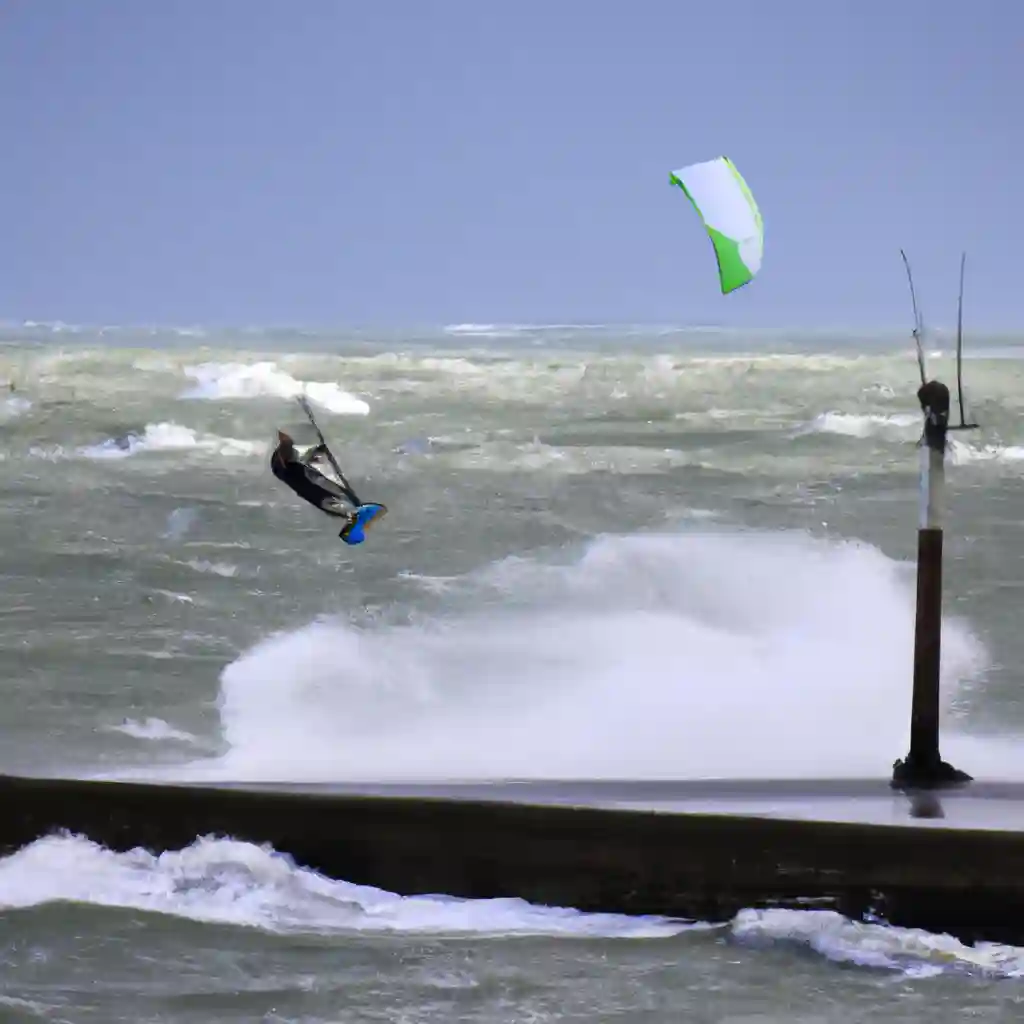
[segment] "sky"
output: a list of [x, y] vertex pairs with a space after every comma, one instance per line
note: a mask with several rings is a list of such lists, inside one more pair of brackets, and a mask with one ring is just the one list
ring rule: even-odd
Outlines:
[[[965, 321], [978, 330], [1014, 330], [1024, 325], [1018, 257], [1024, 226], [1019, 180], [1024, 154], [1024, 4], [1019, 0], [642, 0], [393, 0], [387, 3], [301, 0], [0, 0], [0, 320], [61, 320], [69, 323], [380, 326], [526, 322], [719, 324], [726, 326], [886, 328], [910, 323], [909, 301], [899, 248], [908, 250], [928, 324], [955, 323], [960, 252], [968, 251]], [[759, 202], [765, 225], [764, 264], [754, 283], [722, 297], [712, 249], [697, 216], [667, 176], [676, 167], [725, 154], [735, 161]]]

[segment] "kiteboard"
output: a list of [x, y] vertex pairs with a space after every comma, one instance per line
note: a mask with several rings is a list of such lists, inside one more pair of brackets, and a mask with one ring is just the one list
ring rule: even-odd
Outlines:
[[305, 396], [297, 396], [297, 400], [306, 414], [318, 437], [320, 444], [338, 479], [356, 508], [349, 523], [341, 531], [338, 536], [348, 545], [358, 545], [365, 541], [367, 532], [376, 521], [386, 515], [388, 510], [384, 504], [370, 502], [362, 503], [341, 470], [316, 421], [311, 408]]
[[382, 503], [366, 503], [358, 507], [354, 514], [352, 522], [345, 526], [338, 535], [346, 544], [355, 545], [362, 543], [366, 538], [366, 533], [375, 522], [387, 514], [387, 508]]

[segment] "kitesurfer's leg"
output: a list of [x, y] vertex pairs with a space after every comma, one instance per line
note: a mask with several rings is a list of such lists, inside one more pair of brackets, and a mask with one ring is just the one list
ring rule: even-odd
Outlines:
[[332, 496], [328, 496], [321, 500], [320, 508], [329, 515], [343, 520], [343, 525], [338, 537], [345, 538], [356, 522], [356, 509], [346, 501]]
[[328, 495], [323, 498], [320, 504], [321, 509], [330, 515], [350, 519], [354, 517], [355, 510], [348, 501], [332, 495]]

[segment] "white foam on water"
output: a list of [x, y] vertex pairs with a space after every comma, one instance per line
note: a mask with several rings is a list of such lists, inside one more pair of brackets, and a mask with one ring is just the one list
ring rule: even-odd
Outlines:
[[834, 411], [828, 411], [817, 416], [803, 432], [826, 433], [858, 438], [881, 437], [897, 440], [915, 439], [921, 432], [921, 416], [916, 414], [853, 414]]
[[181, 540], [199, 520], [199, 513], [196, 508], [188, 507], [178, 507], [168, 514], [166, 529], [164, 535], [165, 539]]
[[187, 594], [157, 588], [152, 592], [158, 595], [173, 603], [188, 604], [195, 604], [195, 598]]
[[120, 724], [108, 726], [109, 731], [119, 732], [136, 739], [158, 741], [173, 741], [189, 743], [195, 743], [199, 741], [194, 734], [175, 728], [163, 719], [156, 717], [148, 717], [143, 720], [127, 718]]
[[852, 921], [833, 911], [802, 911], [782, 909], [740, 911], [730, 929], [734, 938], [748, 944], [794, 944], [806, 946], [833, 962], [873, 968], [897, 970], [914, 977], [928, 977], [951, 972], [1011, 978], [1024, 978], [1024, 949], [990, 942], [969, 946], [948, 935], [872, 923]]
[[521, 334], [557, 332], [579, 333], [590, 331], [604, 332], [614, 325], [561, 323], [549, 324], [506, 323], [500, 324], [467, 322], [443, 326], [444, 333], [456, 335], [505, 336], [513, 337]]
[[[802, 534], [733, 533], [697, 529], [687, 534], [599, 538], [571, 565], [552, 565], [526, 558], [509, 559], [447, 587], [448, 613], [418, 624], [358, 626], [331, 618], [265, 639], [223, 670], [219, 700], [222, 730], [230, 750], [221, 758], [173, 770], [175, 776], [288, 781], [399, 778], [610, 778], [805, 777], [874, 775], [906, 750], [914, 600], [912, 571], [865, 544], [825, 542]], [[946, 619], [943, 641], [943, 692], [947, 705], [963, 681], [977, 682], [987, 665], [985, 648], [962, 620]], [[1024, 774], [1020, 753], [978, 740], [985, 757], [971, 747], [971, 768]], [[956, 732], [957, 719], [948, 707], [945, 748], [954, 760], [966, 739]]]
[[37, 1001], [33, 1001], [3, 994], [0, 994], [0, 1006], [8, 1007], [13, 1011], [20, 1011], [44, 1021], [54, 1020], [54, 1007]]
[[[859, 438], [880, 438], [895, 441], [916, 441], [921, 435], [921, 416], [914, 414], [852, 414], [836, 412], [827, 412], [818, 416], [807, 426], [798, 430], [796, 434], [820, 433]], [[951, 465], [964, 465], [982, 463], [1012, 463], [1024, 460], [1024, 446], [993, 443], [980, 444], [962, 440], [952, 434], [948, 438], [947, 455]]]
[[31, 410], [33, 403], [28, 399], [17, 395], [13, 395], [4, 399], [0, 404], [0, 421], [7, 421], [18, 418]]
[[183, 562], [175, 563], [187, 566], [197, 572], [231, 578], [238, 575], [239, 569], [235, 564], [224, 562], [213, 562], [206, 559], [190, 559]]
[[348, 415], [365, 415], [369, 413], [369, 404], [344, 390], [335, 382], [299, 381], [271, 361], [252, 363], [208, 363], [184, 367], [184, 373], [196, 383], [192, 388], [183, 393], [182, 398], [214, 400], [235, 399], [249, 399], [263, 397], [294, 398], [303, 395], [330, 413]]
[[624, 474], [664, 471], [692, 464], [697, 461], [695, 456], [670, 448], [627, 446], [555, 446], [534, 440], [520, 444], [502, 441], [490, 442], [441, 456], [450, 468], [465, 471], [487, 471], [501, 473], [541, 472], [552, 469], [566, 475], [588, 475], [600, 472]]
[[448, 325], [443, 328], [444, 333], [459, 336], [493, 338], [506, 338], [515, 337], [518, 333], [514, 327], [490, 324], [463, 323], [459, 324]]
[[0, 861], [0, 909], [34, 907], [60, 900], [168, 914], [197, 921], [251, 927], [274, 933], [343, 933], [474, 934], [484, 936], [539, 935], [646, 939], [673, 936], [695, 926], [663, 918], [584, 913], [566, 908], [539, 907], [515, 898], [465, 900], [440, 895], [404, 897], [376, 888], [335, 880], [296, 865], [292, 859], [269, 848], [223, 838], [200, 838], [186, 849], [155, 855], [141, 849], [118, 854], [79, 836], [53, 836], [38, 840]]
[[129, 434], [121, 438], [111, 438], [99, 444], [79, 448], [79, 455], [94, 459], [121, 459], [149, 452], [164, 452], [198, 450], [212, 453], [225, 457], [247, 457], [266, 453], [268, 446], [266, 442], [255, 442], [200, 434], [193, 429], [170, 422], [147, 424], [141, 435]]
[[1014, 463], [1024, 460], [1024, 447], [1009, 445], [987, 444], [976, 447], [953, 438], [947, 446], [947, 454], [951, 463], [955, 465], [966, 465], [982, 463]]
[[472, 936], [490, 939], [521, 936], [545, 936], [565, 939], [666, 940], [687, 932], [725, 931], [733, 941], [748, 946], [801, 945], [834, 963], [899, 972], [919, 979], [961, 973], [1012, 979], [1024, 977], [1024, 949], [992, 943], [968, 946], [948, 935], [851, 920], [829, 910], [743, 909], [728, 926], [688, 923], [664, 917], [587, 913], [568, 908], [539, 906], [517, 898], [463, 899], [439, 895], [404, 897], [384, 890], [333, 879], [301, 866], [269, 847], [223, 838], [201, 837], [185, 849], [155, 855], [140, 848], [117, 854], [81, 836], [63, 835], [43, 838], [0, 860], [0, 911], [68, 902], [170, 915], [203, 923], [251, 928], [274, 934], [354, 935], [377, 934]]

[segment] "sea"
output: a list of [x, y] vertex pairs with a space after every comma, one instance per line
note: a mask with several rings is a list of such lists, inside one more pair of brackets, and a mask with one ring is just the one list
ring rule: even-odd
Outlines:
[[[7, 324], [0, 327], [1, 773], [39, 776], [293, 783], [523, 779], [887, 778], [908, 743], [921, 417], [914, 346], [905, 334], [636, 326], [464, 324], [399, 332]], [[745, 910], [725, 924], [589, 913], [514, 900], [395, 894], [311, 871], [280, 850], [208, 835], [177, 851], [113, 853], [79, 835], [46, 836], [0, 860], [0, 1020], [84, 1024], [284, 1023], [537, 1024], [550, 1021], [724, 1024], [1015, 1021], [1024, 1017], [1024, 949], [846, 919], [830, 911]], [[968, 336], [964, 381], [975, 430], [953, 433], [948, 457], [943, 665], [943, 756], [978, 778], [1024, 780], [1024, 483], [1024, 337]], [[343, 545], [332, 522], [278, 484], [267, 463], [279, 427], [305, 445], [316, 441], [297, 396], [305, 395], [357, 494], [390, 510], [360, 548]], [[936, 333], [927, 344], [929, 373], [955, 383], [951, 337]]]

